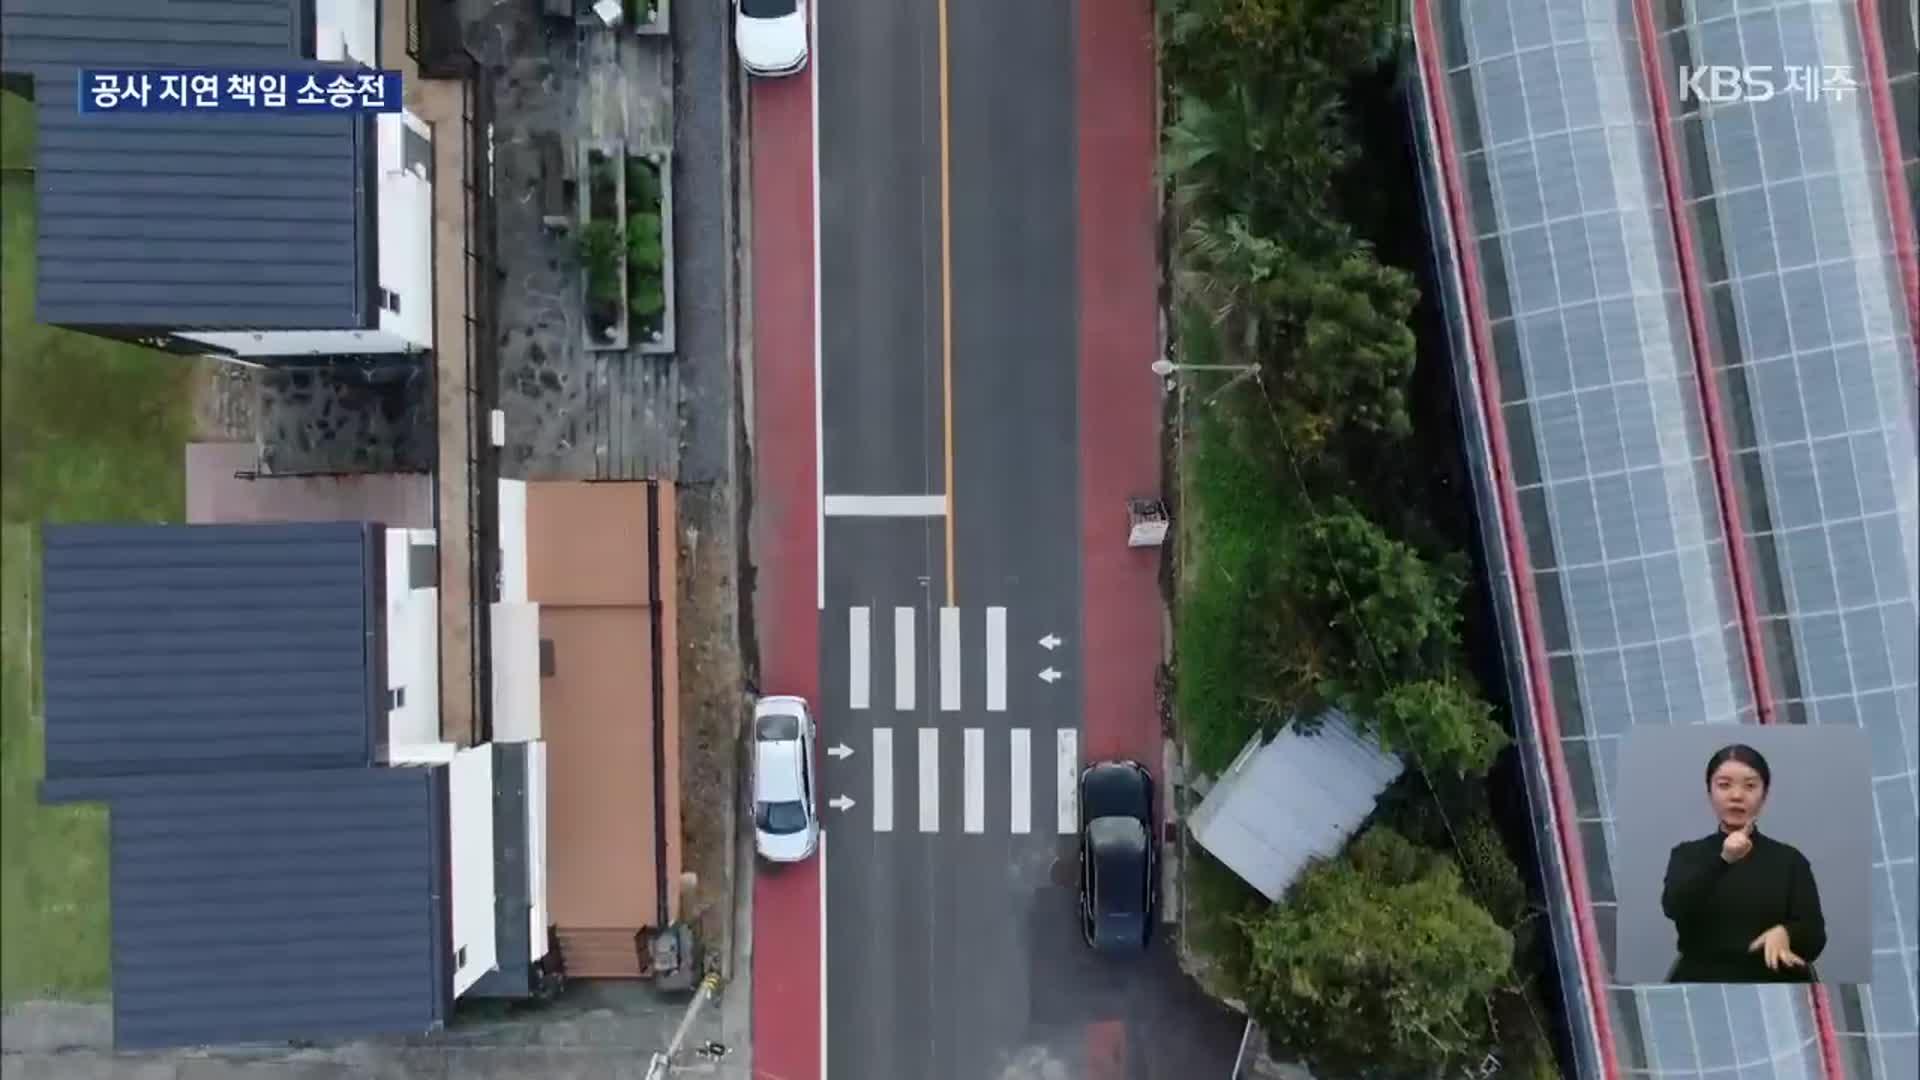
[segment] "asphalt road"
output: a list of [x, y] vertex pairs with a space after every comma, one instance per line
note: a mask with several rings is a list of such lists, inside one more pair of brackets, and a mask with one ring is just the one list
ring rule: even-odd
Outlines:
[[[1003, 1080], [1226, 1075], [1240, 1032], [1238, 1020], [1204, 1000], [1177, 971], [1168, 949], [1119, 963], [1092, 956], [1078, 938], [1071, 791], [1084, 739], [1077, 640], [1083, 622], [1076, 305], [1076, 89], [1074, 5], [997, 0], [951, 4], [948, 32], [952, 347], [950, 373], [943, 344], [939, 11], [935, 0], [835, 0], [817, 7], [821, 453], [824, 496], [945, 496], [951, 469], [952, 517], [925, 505], [912, 516], [827, 516], [818, 714], [825, 745], [847, 751], [824, 759], [821, 789], [825, 817], [826, 1075], [834, 1080]], [[952, 457], [946, 453], [951, 378]]]

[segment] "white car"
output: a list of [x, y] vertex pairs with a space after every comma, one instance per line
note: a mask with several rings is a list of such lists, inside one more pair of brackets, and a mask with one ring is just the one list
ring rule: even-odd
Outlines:
[[803, 69], [808, 61], [808, 21], [805, 0], [736, 0], [735, 41], [741, 64], [749, 73], [761, 76], [781, 76], [793, 74]]
[[792, 696], [768, 696], [756, 702], [753, 725], [753, 804], [756, 852], [767, 861], [787, 863], [803, 861], [812, 855], [818, 846], [819, 829], [814, 778], [814, 727], [804, 699]]

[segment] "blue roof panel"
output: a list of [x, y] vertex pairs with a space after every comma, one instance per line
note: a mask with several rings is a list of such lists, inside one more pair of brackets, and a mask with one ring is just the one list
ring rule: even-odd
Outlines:
[[211, 114], [81, 114], [77, 109], [78, 72], [84, 68], [287, 69], [329, 68], [299, 56], [306, 5], [296, 0], [7, 0], [3, 14], [4, 70], [33, 76], [37, 107], [38, 319], [49, 324], [175, 330], [360, 329], [378, 317], [374, 301], [376, 225], [372, 171], [376, 153], [371, 116], [223, 112]]
[[243, 773], [197, 777], [138, 778], [117, 785], [111, 798], [112, 972], [116, 1046], [120, 1049], [426, 1033], [444, 1024], [451, 1007], [447, 769], [437, 766]]
[[50, 797], [85, 798], [103, 780], [137, 775], [368, 765], [383, 737], [386, 679], [382, 631], [383, 529], [375, 524], [233, 525], [47, 526], [44, 532], [43, 618], [46, 777]]

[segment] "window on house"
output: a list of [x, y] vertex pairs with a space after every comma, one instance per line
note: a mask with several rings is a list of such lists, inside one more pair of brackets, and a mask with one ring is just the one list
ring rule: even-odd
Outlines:
[[405, 687], [388, 689], [388, 710], [395, 710], [405, 707]]
[[430, 140], [409, 127], [403, 127], [402, 138], [402, 170], [411, 172], [429, 183], [433, 182], [433, 147]]
[[455, 951], [455, 964], [457, 970], [466, 967], [467, 949], [463, 945]]
[[396, 314], [400, 313], [400, 299], [395, 292], [382, 287], [378, 290], [380, 307]]
[[408, 550], [408, 578], [411, 588], [418, 589], [437, 587], [438, 575], [437, 546], [432, 544], [411, 544]]
[[539, 662], [540, 674], [542, 678], [553, 677], [555, 670], [555, 656], [554, 641], [542, 638], [539, 643]]

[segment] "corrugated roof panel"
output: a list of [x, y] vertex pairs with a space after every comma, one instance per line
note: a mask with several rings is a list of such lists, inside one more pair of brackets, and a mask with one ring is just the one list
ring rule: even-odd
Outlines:
[[385, 662], [380, 636], [382, 527], [351, 523], [304, 525], [47, 526], [44, 532], [43, 636], [47, 779], [56, 791], [62, 783], [145, 774], [362, 765], [371, 762], [384, 712]]
[[203, 329], [355, 329], [375, 318], [368, 277], [374, 241], [371, 117], [220, 112], [206, 115], [81, 114], [76, 105], [81, 68], [301, 68], [318, 66], [297, 56], [302, 4], [294, 0], [11, 0], [4, 6], [5, 70], [33, 75], [37, 105], [38, 319], [51, 324]]
[[128, 780], [117, 787], [110, 801], [115, 1042], [120, 1048], [358, 1037], [426, 1032], [444, 1024], [450, 1003], [446, 769], [436, 766], [250, 773]]
[[1190, 827], [1198, 842], [1249, 884], [1276, 901], [1312, 859], [1334, 856], [1373, 809], [1378, 796], [1403, 770], [1401, 761], [1358, 736], [1338, 712], [1328, 714], [1311, 735], [1288, 727], [1263, 744], [1256, 735], [1191, 815]]

